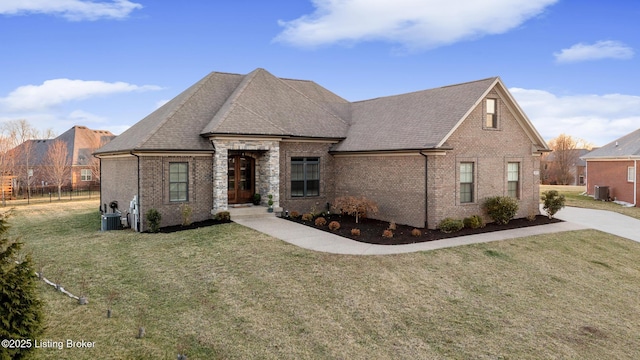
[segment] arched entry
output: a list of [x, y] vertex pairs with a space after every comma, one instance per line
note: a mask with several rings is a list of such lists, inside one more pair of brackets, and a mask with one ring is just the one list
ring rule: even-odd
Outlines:
[[255, 160], [251, 157], [238, 154], [229, 154], [228, 159], [228, 204], [235, 204], [248, 203], [252, 202], [254, 191], [254, 180]]

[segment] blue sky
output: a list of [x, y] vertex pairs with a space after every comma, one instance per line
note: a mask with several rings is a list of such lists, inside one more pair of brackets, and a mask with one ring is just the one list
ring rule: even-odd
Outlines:
[[0, 5], [0, 121], [26, 119], [39, 129], [51, 128], [59, 134], [77, 124], [118, 134], [212, 71], [246, 74], [259, 66], [280, 77], [312, 80], [346, 99], [353, 101], [426, 89], [500, 75], [545, 140], [565, 133], [601, 146], [640, 127], [640, 1], [551, 0], [301, 0], [175, 1], [153, 0], [1, 0]]

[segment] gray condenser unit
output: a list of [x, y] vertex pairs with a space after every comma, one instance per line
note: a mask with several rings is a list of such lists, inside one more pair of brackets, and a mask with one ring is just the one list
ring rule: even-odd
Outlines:
[[122, 216], [118, 213], [107, 213], [102, 215], [102, 219], [101, 228], [102, 231], [117, 230], [121, 229], [121, 221], [120, 216]]
[[596, 185], [595, 188], [594, 198], [597, 200], [608, 201], [609, 197], [609, 186], [600, 186]]

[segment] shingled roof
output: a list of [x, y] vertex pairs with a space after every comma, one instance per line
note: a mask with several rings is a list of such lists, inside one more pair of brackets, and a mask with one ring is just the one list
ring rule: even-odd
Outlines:
[[[498, 77], [417, 92], [351, 103], [311, 81], [277, 78], [262, 68], [245, 75], [213, 72], [123, 133], [110, 143], [95, 153], [100, 154], [111, 154], [135, 151], [214, 151], [207, 139], [212, 136], [237, 135], [338, 139], [333, 151], [340, 152], [443, 148], [446, 139], [496, 84], [510, 96]], [[540, 148], [546, 149], [546, 145], [514, 100], [509, 98], [523, 119], [525, 130]]]
[[594, 150], [583, 156], [581, 158], [586, 160], [605, 159], [640, 159], [640, 129], [635, 131], [609, 143], [602, 147]]

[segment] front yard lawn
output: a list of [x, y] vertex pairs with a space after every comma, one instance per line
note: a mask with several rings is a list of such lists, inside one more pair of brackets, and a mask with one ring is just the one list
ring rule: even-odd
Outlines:
[[[12, 235], [19, 236], [47, 277], [57, 278], [66, 289], [77, 294], [84, 275], [90, 304], [82, 306], [43, 283], [38, 289], [46, 303], [46, 332], [42, 339], [96, 342], [93, 349], [38, 349], [36, 359], [175, 359], [178, 353], [186, 353], [189, 359], [312, 359], [321, 358], [372, 359], [492, 358], [537, 359], [543, 358], [634, 359], [640, 355], [640, 286], [640, 244], [593, 230], [560, 233], [418, 253], [384, 256], [344, 256], [305, 250], [233, 223], [167, 234], [139, 234], [128, 230], [100, 232], [97, 200], [55, 206], [39, 205], [19, 208], [12, 221]], [[113, 318], [106, 318], [109, 294], [118, 294], [112, 304]], [[145, 326], [146, 336], [137, 340], [138, 326]]]

